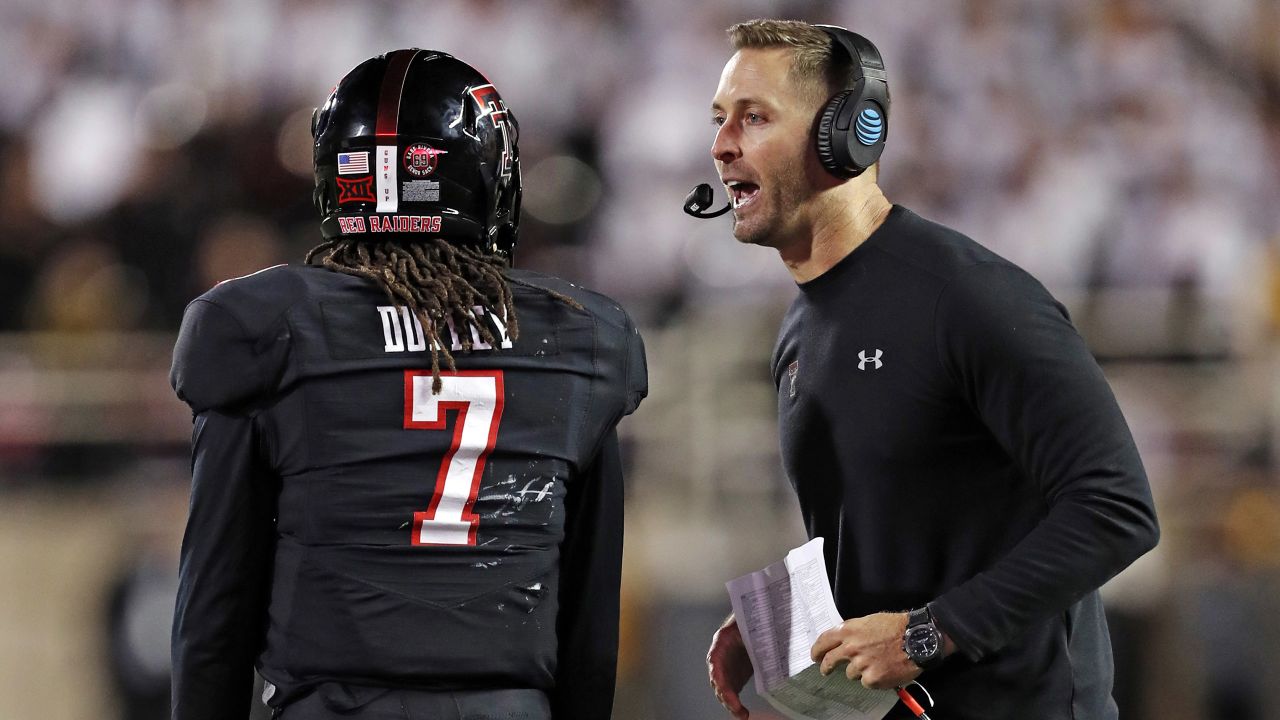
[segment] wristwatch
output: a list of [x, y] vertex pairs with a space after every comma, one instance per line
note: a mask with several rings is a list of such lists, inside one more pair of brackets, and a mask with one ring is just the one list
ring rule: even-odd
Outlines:
[[929, 670], [940, 664], [943, 658], [943, 642], [942, 633], [937, 627], [927, 606], [910, 611], [903, 639], [903, 649], [909, 658], [923, 670]]

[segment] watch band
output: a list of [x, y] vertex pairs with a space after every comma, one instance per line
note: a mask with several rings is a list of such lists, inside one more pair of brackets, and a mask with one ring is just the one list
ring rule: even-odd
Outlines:
[[927, 605], [909, 611], [909, 615], [907, 627], [909, 628], [924, 624], [932, 624], [936, 627], [936, 623], [934, 623], [932, 614]]

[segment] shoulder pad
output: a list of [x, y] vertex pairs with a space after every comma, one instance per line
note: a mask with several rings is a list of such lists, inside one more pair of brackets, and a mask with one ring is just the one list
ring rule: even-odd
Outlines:
[[214, 408], [227, 409], [248, 405], [276, 390], [286, 367], [291, 338], [285, 312], [305, 294], [305, 286], [292, 267], [277, 266], [240, 278], [223, 282], [188, 305], [174, 350], [170, 379], [176, 394], [196, 412]]
[[622, 399], [624, 415], [632, 413], [648, 393], [647, 366], [643, 340], [628, 313], [612, 298], [559, 278], [524, 270], [511, 271], [512, 276], [520, 281], [560, 293], [579, 302], [587, 313], [595, 317], [600, 333], [599, 345], [604, 356], [600, 358], [604, 374], [614, 376], [624, 389]]

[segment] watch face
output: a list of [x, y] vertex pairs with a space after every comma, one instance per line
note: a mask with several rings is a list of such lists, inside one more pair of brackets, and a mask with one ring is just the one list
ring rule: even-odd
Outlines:
[[929, 659], [939, 651], [939, 635], [935, 629], [929, 626], [918, 626], [908, 629], [905, 638], [905, 648], [909, 656], [914, 659]]

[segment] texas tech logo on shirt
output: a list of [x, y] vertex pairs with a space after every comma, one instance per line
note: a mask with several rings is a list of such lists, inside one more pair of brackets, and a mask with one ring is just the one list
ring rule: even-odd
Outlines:
[[[422, 352], [430, 348], [420, 319], [406, 307], [386, 306], [376, 306], [382, 325], [385, 352]], [[493, 346], [482, 339], [477, 323], [484, 323], [493, 337], [501, 339], [499, 345], [503, 350], [513, 347], [504, 321], [495, 314], [480, 306], [474, 306], [471, 313], [475, 319], [469, 326], [472, 342], [472, 350], [493, 350]], [[463, 348], [460, 336], [451, 317], [446, 317], [446, 333], [450, 341], [450, 352], [460, 352]]]

